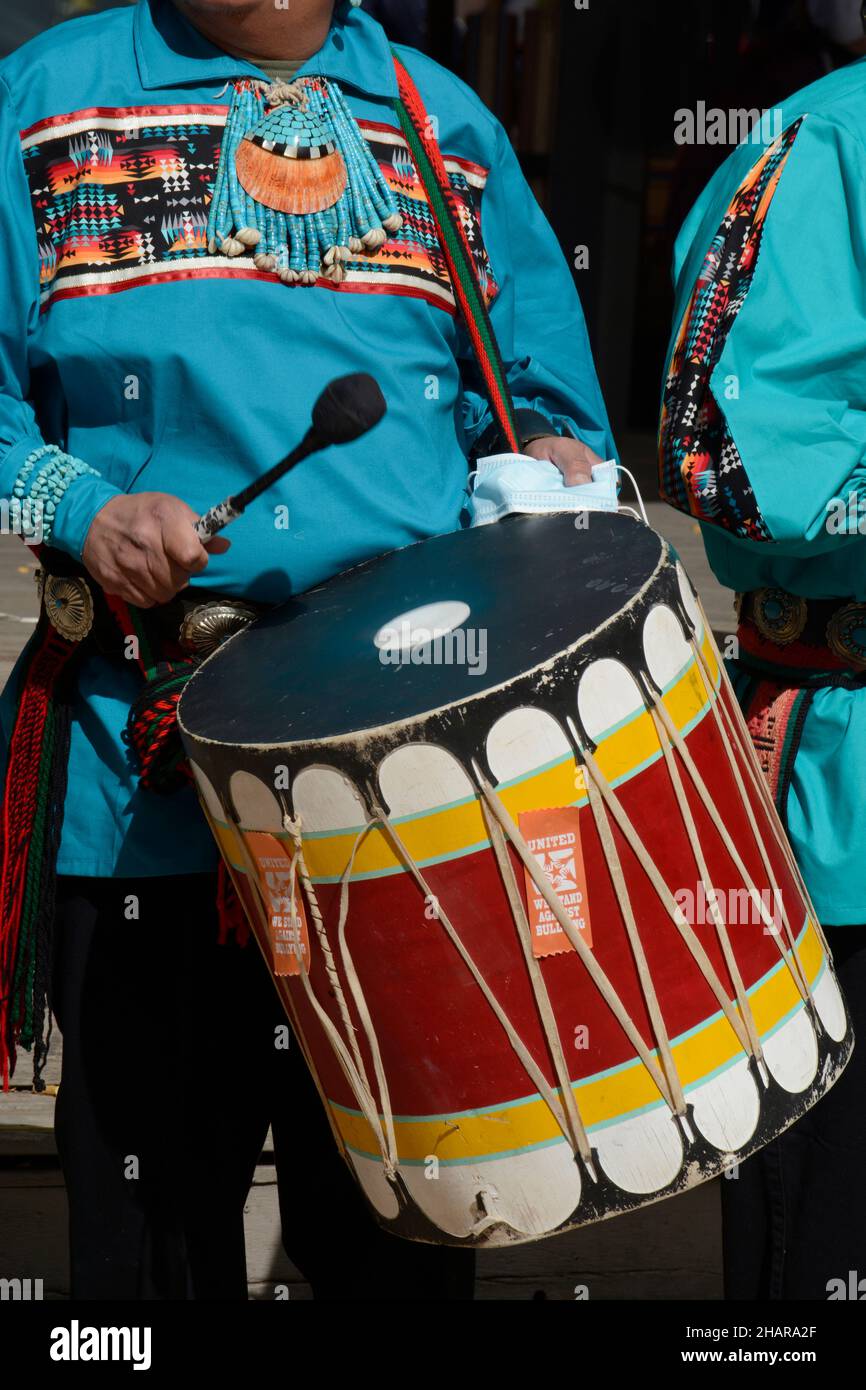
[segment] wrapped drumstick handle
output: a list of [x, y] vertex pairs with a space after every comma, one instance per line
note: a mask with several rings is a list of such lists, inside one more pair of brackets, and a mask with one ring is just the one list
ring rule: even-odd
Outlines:
[[259, 478], [235, 495], [229, 497], [208, 510], [195, 524], [194, 528], [200, 541], [205, 543], [245, 511], [247, 506], [305, 458], [327, 447], [351, 442], [369, 431], [380, 421], [386, 411], [386, 403], [376, 379], [365, 373], [354, 373], [333, 380], [320, 395], [312, 411], [312, 425], [296, 448]]
[[312, 426], [299, 445], [288, 455], [254, 482], [235, 495], [229, 497], [209, 509], [195, 524], [194, 529], [200, 541], [205, 543], [244, 512], [248, 504], [305, 458], [334, 441], [322, 438]]

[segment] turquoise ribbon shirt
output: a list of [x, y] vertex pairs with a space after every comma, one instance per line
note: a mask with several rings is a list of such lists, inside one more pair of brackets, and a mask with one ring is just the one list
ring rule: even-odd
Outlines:
[[[265, 75], [209, 45], [166, 0], [143, 0], [137, 5], [71, 21], [47, 32], [0, 63], [0, 229], [5, 287], [0, 308], [0, 497], [10, 498], [26, 461], [47, 442], [96, 470], [75, 475], [56, 508], [52, 544], [80, 559], [92, 518], [117, 493], [145, 491], [177, 494], [199, 512], [243, 487], [286, 453], [307, 430], [311, 406], [331, 377], [363, 369], [377, 376], [389, 406], [383, 423], [354, 446], [326, 451], [295, 470], [230, 527], [231, 548], [194, 581], [223, 593], [277, 603], [368, 557], [457, 528], [466, 499], [468, 454], [492, 423], [426, 204], [394, 110], [398, 84], [384, 30], [361, 10], [340, 3], [324, 47], [300, 71], [337, 82], [402, 210], [403, 224], [380, 251], [351, 262], [341, 285], [292, 286], [256, 269], [250, 253], [232, 259], [208, 248], [207, 217], [233, 79]], [[500, 125], [464, 83], [415, 50], [399, 49], [432, 118], [485, 287], [516, 405], [545, 415], [553, 432], [569, 431], [609, 459], [613, 446], [572, 275]], [[69, 785], [58, 868], [64, 874], [111, 876], [170, 874], [213, 869], [217, 855], [191, 789], [167, 797], [141, 790], [120, 735], [141, 682], [133, 664], [90, 655], [81, 672], [73, 723]], [[17, 682], [14, 673], [3, 699], [2, 722], [8, 740]], [[310, 681], [328, 681], [328, 671], [310, 671]]]

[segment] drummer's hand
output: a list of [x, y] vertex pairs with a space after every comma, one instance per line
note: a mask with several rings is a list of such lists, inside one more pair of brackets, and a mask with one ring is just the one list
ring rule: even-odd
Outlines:
[[524, 452], [533, 458], [551, 461], [561, 472], [566, 486], [573, 486], [592, 482], [592, 467], [604, 461], [590, 448], [573, 437], [547, 436], [532, 441], [524, 447]]
[[166, 602], [187, 585], [190, 576], [205, 570], [209, 555], [223, 553], [231, 543], [223, 537], [215, 537], [203, 547], [193, 529], [198, 517], [191, 507], [177, 497], [159, 491], [115, 496], [101, 508], [90, 525], [83, 552], [83, 561], [88, 572], [107, 592], [144, 609]]

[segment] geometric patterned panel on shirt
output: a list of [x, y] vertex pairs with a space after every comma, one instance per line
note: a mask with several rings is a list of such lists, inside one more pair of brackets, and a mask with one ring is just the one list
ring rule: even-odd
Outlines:
[[789, 127], [762, 155], [740, 185], [707, 254], [683, 318], [668, 370], [659, 440], [660, 495], [675, 508], [745, 538], [767, 541], [771, 538], [738, 448], [710, 383], [730, 332], [753, 283], [766, 217], [802, 123], [802, 117]]
[[[42, 309], [61, 298], [107, 294], [166, 281], [194, 278], [278, 278], [255, 269], [251, 254], [233, 258], [208, 253], [206, 230], [227, 107], [214, 105], [121, 108], [92, 108], [40, 121], [20, 134], [39, 245]], [[322, 278], [317, 285], [332, 292], [383, 293], [418, 297], [456, 314], [456, 307], [444, 258], [426, 196], [404, 137], [396, 128], [379, 123], [358, 122], [397, 201], [404, 224], [378, 252], [347, 262], [345, 280], [338, 286]], [[480, 202], [489, 172], [477, 164], [452, 155], [444, 158], [488, 302], [498, 293], [480, 229]]]

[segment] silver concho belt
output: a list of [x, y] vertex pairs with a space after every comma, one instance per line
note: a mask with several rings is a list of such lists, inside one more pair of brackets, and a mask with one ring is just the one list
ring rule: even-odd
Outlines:
[[256, 619], [257, 613], [249, 604], [233, 599], [223, 599], [195, 605], [184, 617], [180, 627], [179, 639], [181, 646], [192, 654], [203, 657], [209, 655], [227, 639], [243, 629]]
[[[228, 638], [242, 630], [258, 617], [257, 609], [248, 603], [234, 598], [218, 598], [196, 603], [182, 597], [165, 606], [163, 632], [176, 640], [185, 651], [202, 658], [208, 656]], [[41, 605], [49, 622], [66, 641], [79, 643], [93, 630], [95, 615], [94, 586], [83, 576], [56, 576], [38, 568], [35, 576]], [[149, 614], [161, 616], [159, 609], [145, 610]]]
[[49, 621], [58, 633], [68, 641], [80, 642], [90, 633], [94, 620], [94, 603], [91, 589], [86, 579], [76, 576], [54, 576], [38, 568], [35, 576], [41, 604]]

